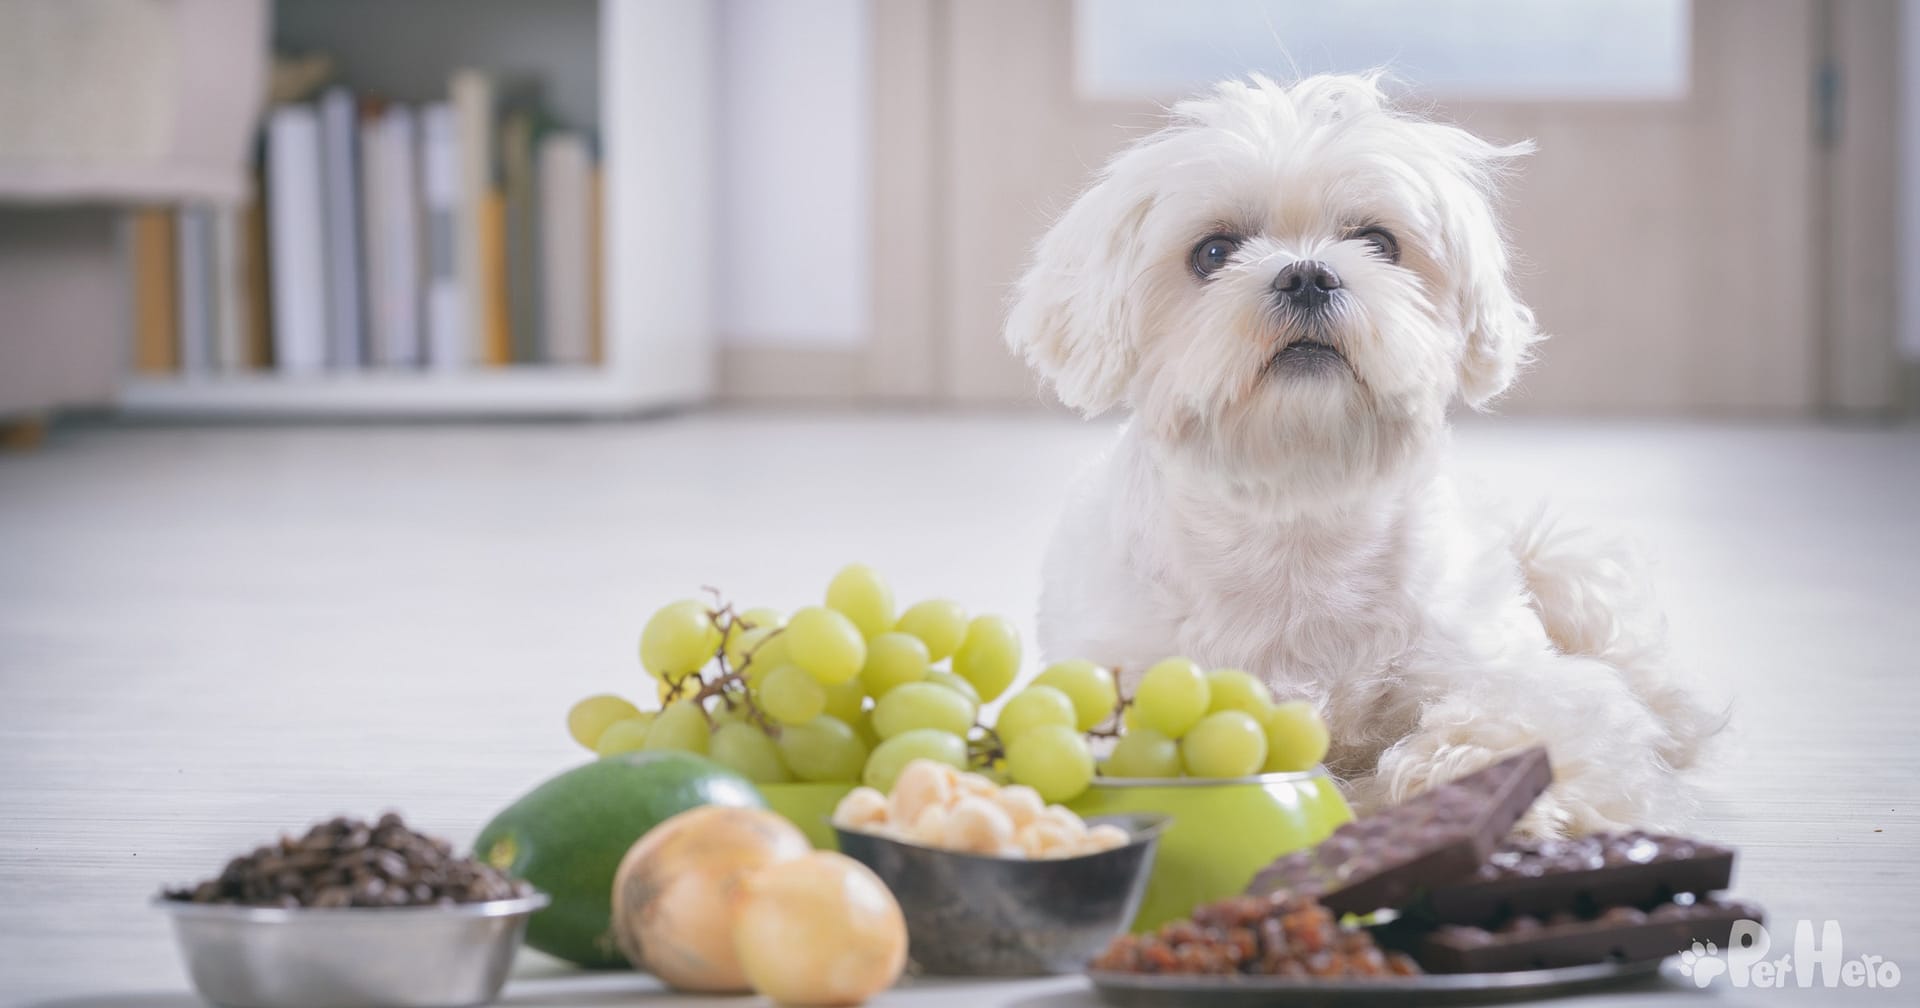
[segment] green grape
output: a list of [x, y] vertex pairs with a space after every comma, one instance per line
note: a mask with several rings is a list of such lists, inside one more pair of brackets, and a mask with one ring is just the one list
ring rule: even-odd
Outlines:
[[775, 784], [792, 782], [795, 776], [783, 761], [775, 742], [755, 726], [741, 720], [721, 725], [712, 735], [709, 744], [709, 756], [715, 761], [740, 773], [755, 784]]
[[690, 699], [672, 702], [656, 716], [648, 732], [642, 748], [646, 750], [677, 750], [704, 755], [708, 751], [711, 728], [704, 710]]
[[1021, 646], [1017, 631], [1012, 622], [1000, 616], [984, 615], [972, 620], [961, 645], [952, 658], [952, 670], [973, 685], [983, 701], [993, 701], [1015, 680], [1021, 660]]
[[1152, 728], [1172, 738], [1179, 739], [1206, 714], [1210, 700], [1208, 680], [1198, 665], [1185, 658], [1167, 658], [1150, 667], [1140, 681], [1134, 696], [1136, 719], [1140, 726]]
[[[730, 668], [732, 660], [731, 656], [744, 629], [736, 620], [730, 622], [726, 622], [724, 630], [720, 633], [720, 642], [717, 651], [722, 655], [727, 656]], [[724, 620], [726, 617], [718, 617]]]
[[1130, 733], [1135, 731], [1144, 730], [1140, 723], [1137, 704], [1130, 702], [1123, 712], [1121, 720], [1123, 731]]
[[981, 705], [980, 695], [971, 683], [952, 672], [945, 669], [933, 668], [928, 671], [925, 681], [939, 685], [960, 695], [967, 700], [976, 717]]
[[870, 639], [894, 629], [895, 617], [893, 593], [884, 579], [872, 567], [855, 563], [842, 568], [829, 583], [825, 598], [826, 605], [850, 619], [865, 638]]
[[835, 717], [824, 715], [811, 721], [783, 728], [777, 743], [778, 749], [786, 764], [799, 779], [811, 782], [858, 782], [869, 755], [869, 747], [847, 723]]
[[720, 650], [729, 669], [747, 675], [747, 666], [758, 660], [763, 663], [759, 671], [765, 674], [786, 660], [780, 658], [781, 645], [774, 645], [773, 641], [780, 638], [780, 629], [787, 625], [787, 618], [777, 609], [750, 609], [735, 616]]
[[599, 756], [608, 756], [638, 750], [643, 747], [653, 719], [652, 712], [636, 712], [637, 716], [613, 722], [602, 731], [593, 748]]
[[601, 694], [587, 697], [577, 702], [569, 711], [567, 717], [568, 730], [574, 740], [589, 750], [596, 749], [603, 732], [612, 724], [639, 716], [640, 712], [634, 704], [620, 697], [608, 694]]
[[1006, 746], [1006, 770], [1012, 781], [1032, 787], [1049, 803], [1067, 802], [1084, 792], [1091, 783], [1094, 771], [1094, 761], [1086, 739], [1072, 728], [1057, 724], [1041, 725], [1024, 733]]
[[781, 611], [770, 607], [755, 607], [738, 613], [734, 625], [742, 630], [755, 629], [769, 630], [783, 627], [786, 621], [785, 616]]
[[928, 650], [930, 663], [940, 661], [952, 656], [963, 640], [968, 626], [967, 611], [957, 603], [948, 600], [934, 599], [916, 603], [901, 614], [895, 628], [899, 632], [910, 634], [923, 642]]
[[730, 669], [736, 672], [741, 672], [760, 648], [772, 646], [772, 641], [780, 639], [782, 627], [755, 627], [748, 629], [736, 629], [729, 633], [723, 647], [723, 654]]
[[826, 607], [808, 606], [795, 612], [781, 636], [785, 639], [788, 659], [825, 685], [845, 683], [857, 676], [866, 660], [866, 642], [856, 625], [840, 612]]
[[1116, 742], [1102, 769], [1108, 776], [1124, 778], [1165, 778], [1181, 776], [1182, 770], [1179, 743], [1152, 729], [1142, 728], [1123, 734]]
[[1267, 743], [1266, 759], [1262, 768], [1263, 772], [1297, 772], [1310, 770], [1324, 758], [1329, 748], [1330, 738], [1328, 728], [1315, 707], [1309, 701], [1297, 700], [1275, 705], [1264, 720], [1264, 731]]
[[755, 688], [768, 672], [782, 665], [791, 664], [788, 654], [784, 629], [770, 628], [765, 630], [749, 630], [743, 634], [739, 660], [729, 658], [729, 667], [734, 671], [742, 674], [750, 688]]
[[883, 740], [917, 729], [932, 729], [962, 736], [972, 727], [975, 710], [965, 697], [940, 685], [929, 682], [907, 684], [897, 687], [875, 702], [873, 717], [874, 728]]
[[827, 700], [826, 687], [797, 666], [789, 664], [772, 670], [763, 679], [757, 692], [758, 705], [771, 718], [784, 725], [800, 724], [820, 716], [824, 711]]
[[850, 723], [857, 718], [863, 709], [866, 696], [860, 680], [856, 679], [839, 685], [824, 687], [826, 700], [823, 712], [843, 722]]
[[1272, 696], [1266, 685], [1248, 673], [1239, 669], [1223, 668], [1206, 673], [1209, 690], [1209, 711], [1238, 710], [1249, 714], [1257, 720], [1264, 718], [1272, 706]]
[[1003, 706], [995, 723], [995, 731], [1002, 743], [1009, 743], [1034, 728], [1055, 724], [1074, 729], [1076, 722], [1076, 709], [1066, 694], [1051, 686], [1035, 685], [1014, 694]]
[[695, 600], [683, 600], [668, 605], [655, 612], [643, 629], [639, 651], [643, 667], [657, 678], [677, 678], [700, 670], [713, 658], [721, 643], [721, 635], [705, 605]]
[[928, 728], [922, 728], [904, 732], [883, 741], [873, 749], [866, 763], [862, 776], [863, 783], [884, 793], [889, 792], [901, 771], [914, 759], [930, 759], [963, 770], [967, 768], [967, 748], [965, 740], [959, 735]]
[[1179, 745], [1182, 765], [1190, 776], [1212, 778], [1244, 777], [1258, 772], [1266, 760], [1267, 742], [1263, 726], [1252, 715], [1240, 710], [1224, 710], [1206, 715], [1181, 739]]
[[[711, 698], [707, 703], [710, 723], [716, 727], [727, 723], [744, 722], [748, 721], [748, 710], [741, 695], [736, 691], [729, 690], [726, 698], [720, 697]], [[733, 701], [730, 705], [727, 701], [728, 697]]]
[[925, 680], [930, 663], [928, 648], [920, 639], [906, 633], [891, 632], [878, 635], [868, 642], [867, 658], [860, 677], [866, 693], [878, 699], [896, 686]]
[[1072, 702], [1076, 713], [1075, 726], [1082, 731], [1091, 730], [1111, 716], [1118, 700], [1117, 686], [1113, 675], [1106, 669], [1086, 660], [1070, 660], [1051, 664], [1033, 681], [1033, 685], [1048, 686], [1063, 692]]

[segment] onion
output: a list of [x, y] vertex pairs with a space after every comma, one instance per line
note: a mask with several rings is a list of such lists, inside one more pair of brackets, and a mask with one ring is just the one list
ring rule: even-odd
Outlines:
[[648, 970], [676, 989], [705, 992], [747, 992], [747, 977], [736, 954], [729, 909], [736, 887], [748, 876], [768, 866], [798, 858], [812, 849], [804, 835], [786, 819], [768, 811], [707, 805], [675, 815], [644, 834], [627, 853], [617, 871], [612, 893], [614, 933], [620, 950], [636, 968]]
[[896, 983], [906, 963], [908, 936], [902, 912], [886, 885], [867, 867], [841, 854], [821, 851], [765, 868], [746, 879], [735, 896], [734, 928], [738, 958], [755, 990], [786, 1005], [855, 1005]]

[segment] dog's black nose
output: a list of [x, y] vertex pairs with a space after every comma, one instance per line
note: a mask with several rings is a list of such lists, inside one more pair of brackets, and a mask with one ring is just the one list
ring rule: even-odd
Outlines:
[[1310, 260], [1292, 263], [1281, 269], [1274, 278], [1271, 286], [1276, 293], [1299, 308], [1319, 308], [1328, 303], [1332, 291], [1339, 289], [1342, 285], [1339, 276], [1322, 262]]

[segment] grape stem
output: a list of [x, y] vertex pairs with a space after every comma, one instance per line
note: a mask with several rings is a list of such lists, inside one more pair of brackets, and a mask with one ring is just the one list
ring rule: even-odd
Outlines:
[[[777, 739], [780, 735], [779, 726], [760, 709], [754, 698], [743, 673], [732, 669], [726, 657], [726, 645], [736, 629], [743, 632], [754, 628], [754, 624], [739, 617], [717, 588], [702, 586], [714, 599], [715, 608], [708, 611], [708, 616], [720, 633], [720, 644], [714, 651], [714, 661], [718, 666], [718, 674], [708, 680], [698, 671], [670, 684], [669, 700], [678, 698], [688, 679], [701, 683], [700, 687], [691, 698], [708, 722], [710, 732], [717, 729], [717, 724], [705, 701], [718, 697], [730, 712], [738, 705], [745, 708], [748, 720], [769, 737]], [[755, 645], [754, 650], [746, 654], [744, 664], [750, 664], [753, 657], [765, 643], [783, 631], [777, 629]]]
[[1117, 666], [1107, 669], [1115, 686], [1116, 701], [1112, 712], [1103, 725], [1098, 725], [1086, 733], [1091, 738], [1119, 738], [1123, 733], [1123, 720], [1125, 712], [1133, 703], [1133, 698], [1127, 695], [1121, 686], [1121, 670]]
[[980, 737], [968, 739], [968, 764], [983, 767], [991, 767], [994, 762], [1005, 757], [1005, 746], [995, 730], [982, 723], [976, 723], [975, 727], [980, 731]]

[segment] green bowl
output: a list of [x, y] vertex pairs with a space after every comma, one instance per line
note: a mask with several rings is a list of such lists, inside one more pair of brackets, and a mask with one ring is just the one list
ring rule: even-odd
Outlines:
[[1160, 813], [1173, 819], [1163, 833], [1143, 903], [1131, 927], [1140, 932], [1188, 915], [1195, 906], [1242, 892], [1255, 873], [1280, 856], [1316, 844], [1353, 816], [1333, 780], [1322, 768], [1300, 773], [1278, 773], [1231, 779], [1177, 778], [1155, 779], [1098, 778], [1087, 792], [1067, 805], [1083, 817], [1132, 813]]
[[815, 848], [823, 850], [838, 850], [838, 842], [830, 821], [837, 804], [858, 785], [856, 783], [818, 783], [763, 784], [755, 786], [771, 810], [788, 819], [801, 829]]

